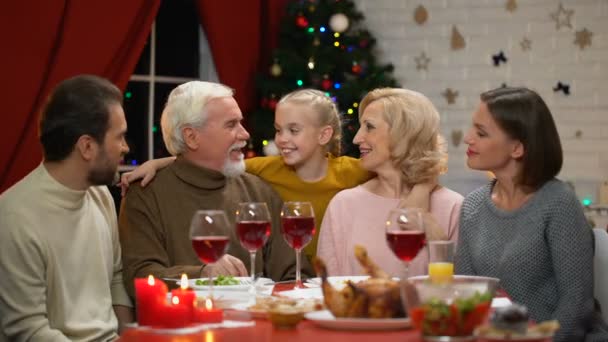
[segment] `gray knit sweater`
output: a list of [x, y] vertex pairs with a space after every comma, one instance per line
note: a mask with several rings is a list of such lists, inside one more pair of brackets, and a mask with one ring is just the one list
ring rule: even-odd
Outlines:
[[528, 307], [531, 318], [537, 322], [554, 319], [559, 321], [561, 328], [556, 335], [554, 341], [582, 341], [590, 325], [594, 310], [593, 287], [593, 234], [587, 223], [582, 208], [575, 195], [564, 182], [554, 179], [545, 184], [520, 208], [508, 212], [495, 206], [491, 199], [491, 193], [495, 181], [474, 191], [465, 198], [460, 217], [460, 231], [456, 261], [457, 274], [466, 274], [499, 277], [501, 286], [513, 300]]

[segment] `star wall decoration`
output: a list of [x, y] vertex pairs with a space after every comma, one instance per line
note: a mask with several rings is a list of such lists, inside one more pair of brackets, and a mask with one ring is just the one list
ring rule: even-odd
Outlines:
[[554, 92], [563, 92], [564, 95], [570, 95], [570, 85], [563, 83], [560, 80], [557, 84], [553, 89]]
[[505, 7], [507, 11], [512, 12], [513, 12], [517, 9], [517, 5], [516, 0], [507, 0]]
[[454, 147], [458, 147], [462, 139], [463, 135], [463, 134], [462, 130], [458, 129], [459, 130], [452, 130], [451, 135], [452, 143]]
[[446, 99], [448, 104], [454, 104], [457, 96], [458, 96], [459, 92], [451, 89], [452, 88], [447, 88], [442, 94]]
[[531, 40], [530, 40], [526, 37], [524, 37], [520, 44], [522, 51], [529, 51], [531, 48], [531, 44], [532, 44]]
[[418, 25], [422, 25], [427, 21], [428, 17], [428, 12], [424, 6], [420, 5], [416, 8], [414, 15], [414, 19]]
[[591, 46], [592, 43], [591, 40], [593, 33], [585, 28], [582, 30], [578, 31], [575, 33], [575, 37], [574, 44], [579, 46], [581, 50], [584, 50], [586, 46]]
[[551, 19], [555, 21], [556, 25], [556, 30], [558, 30], [563, 26], [565, 27], [572, 28], [571, 22], [571, 18], [574, 13], [574, 10], [567, 10], [564, 8], [562, 3], [560, 2], [559, 6], [557, 11], [550, 14]]
[[508, 60], [503, 51], [500, 51], [498, 54], [492, 55], [492, 59], [494, 64], [496, 67], [500, 66], [501, 62], [506, 64], [507, 60]]
[[458, 29], [455, 25], [452, 27], [451, 44], [451, 49], [454, 50], [460, 50], [464, 48], [465, 48], [466, 44], [465, 40], [461, 33], [460, 33]]
[[422, 52], [420, 56], [416, 57], [415, 56], [416, 65], [416, 69], [419, 70], [428, 70], [428, 66], [431, 60], [430, 58], [426, 56], [425, 52]]

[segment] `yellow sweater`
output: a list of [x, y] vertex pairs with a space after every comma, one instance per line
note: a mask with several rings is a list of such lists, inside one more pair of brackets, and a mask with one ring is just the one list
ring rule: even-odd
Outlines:
[[328, 203], [339, 191], [356, 186], [371, 178], [369, 172], [361, 168], [359, 160], [351, 157], [335, 157], [328, 155], [329, 164], [326, 177], [316, 182], [307, 182], [300, 179], [293, 168], [285, 164], [280, 156], [257, 157], [245, 160], [248, 172], [258, 176], [271, 185], [279, 194], [284, 201], [308, 201], [312, 203], [315, 214], [316, 228], [315, 236], [309, 245], [304, 248], [305, 253], [309, 258], [316, 255], [317, 243], [322, 220]]

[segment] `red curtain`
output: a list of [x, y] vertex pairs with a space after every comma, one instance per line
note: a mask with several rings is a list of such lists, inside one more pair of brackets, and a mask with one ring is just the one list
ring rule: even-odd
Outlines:
[[0, 192], [5, 190], [35, 167], [41, 161], [41, 150], [37, 136], [37, 122], [39, 110], [50, 90], [61, 80], [82, 73], [96, 74], [109, 79], [122, 89], [125, 88], [144, 46], [161, 0], [115, 0], [93, 1], [48, 0], [42, 1], [23, 0], [3, 2], [0, 6], [0, 43], [4, 47], [0, 57], [0, 72], [3, 81], [0, 90], [3, 107], [0, 141]]
[[232, 1], [219, 1], [197, 0], [199, 14], [201, 23], [207, 38], [220, 81], [236, 90], [235, 97], [245, 115], [255, 108], [255, 74], [263, 68], [267, 68], [272, 51], [277, 45], [280, 21], [286, 6], [287, 0], [255, 0], [239, 1], [237, 5]]

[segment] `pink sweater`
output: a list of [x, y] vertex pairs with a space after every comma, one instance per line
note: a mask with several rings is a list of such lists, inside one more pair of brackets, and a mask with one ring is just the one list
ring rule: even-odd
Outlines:
[[[390, 275], [401, 278], [405, 276], [405, 269], [403, 263], [396, 257], [388, 246], [386, 240], [383, 223], [386, 219], [390, 210], [397, 207], [400, 199], [382, 197], [372, 193], [361, 186], [339, 192], [330, 202], [323, 219], [317, 252], [317, 256], [325, 262], [330, 276], [363, 275], [363, 270], [354, 256], [354, 245], [359, 244], [365, 246], [371, 259]], [[457, 241], [460, 209], [464, 196], [446, 188], [442, 188], [432, 193], [430, 211], [439, 225], [444, 228], [446, 234], [450, 240]], [[422, 275], [427, 274], [428, 252], [426, 246], [410, 264], [409, 276]]]

